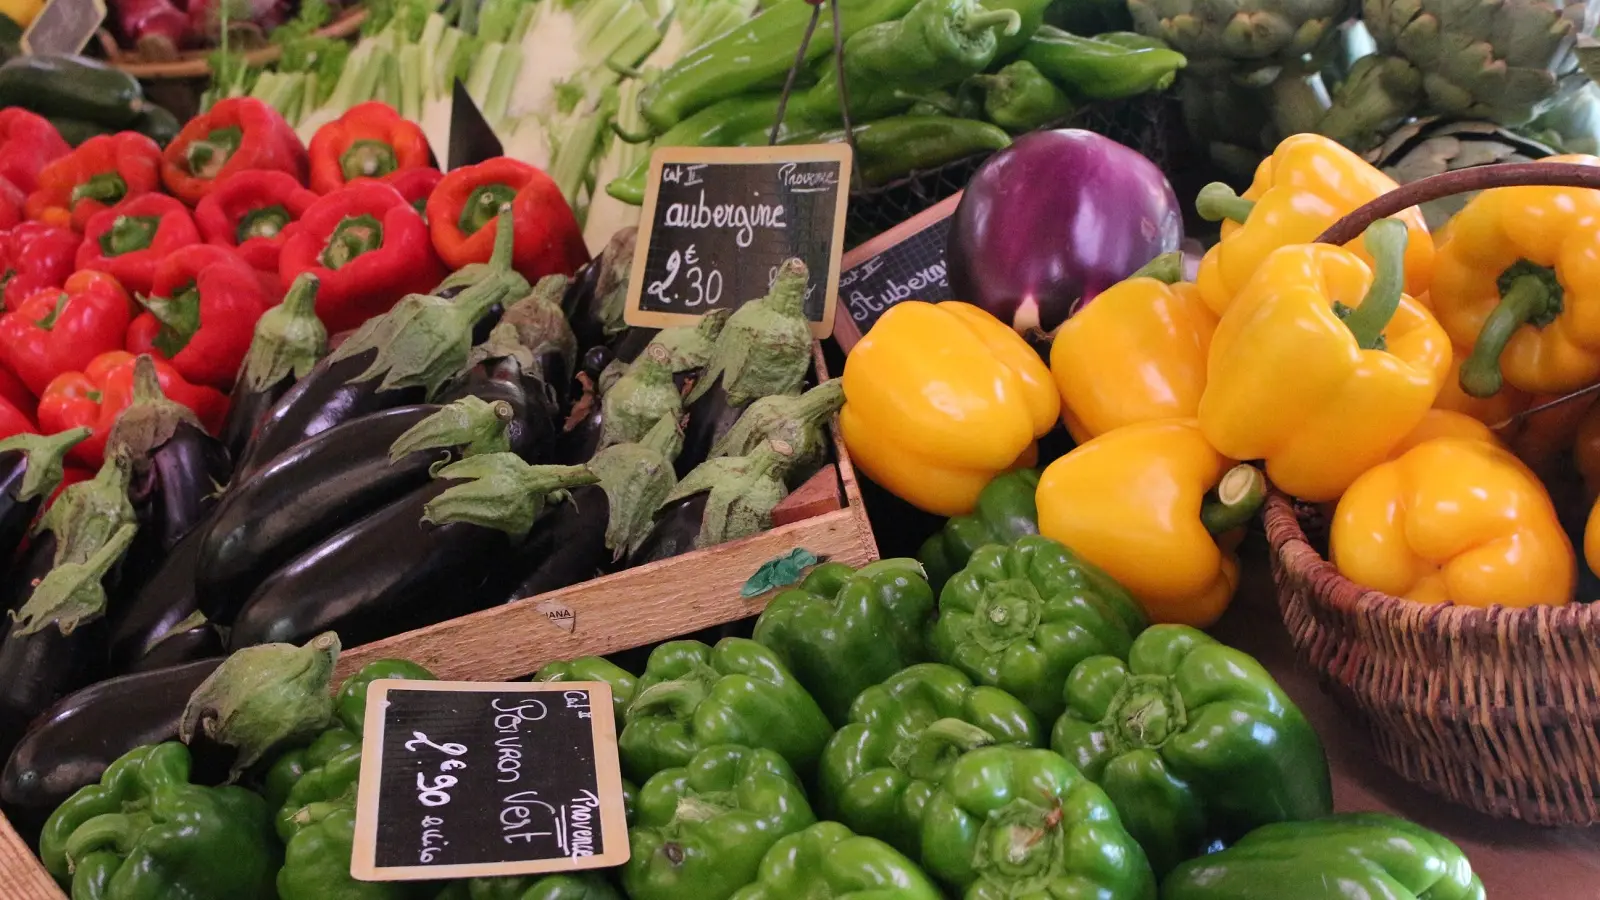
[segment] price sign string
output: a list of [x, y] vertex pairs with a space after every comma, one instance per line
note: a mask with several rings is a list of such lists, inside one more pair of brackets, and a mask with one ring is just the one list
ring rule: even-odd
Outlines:
[[1501, 421], [1489, 426], [1492, 431], [1502, 431], [1518, 423], [1524, 419], [1545, 411], [1591, 395], [1600, 390], [1600, 382], [1593, 384], [1521, 411], [1510, 416]]
[[777, 145], [784, 120], [787, 106], [800, 70], [804, 66], [806, 52], [819, 22], [823, 3], [829, 7], [831, 13], [835, 71], [845, 137], [852, 153], [852, 183], [857, 190], [862, 187], [860, 164], [849, 108], [848, 91], [843, 63], [843, 43], [838, 0], [805, 0], [812, 6], [813, 11], [796, 52], [795, 60], [788, 74], [780, 96], [774, 124], [769, 135], [769, 146]]

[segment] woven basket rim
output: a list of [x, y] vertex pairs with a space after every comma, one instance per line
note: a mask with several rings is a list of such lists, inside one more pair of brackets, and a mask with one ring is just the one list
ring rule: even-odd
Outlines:
[[1362, 615], [1397, 628], [1403, 622], [1420, 623], [1435, 633], [1508, 637], [1531, 636], [1542, 630], [1577, 639], [1588, 639], [1600, 633], [1600, 603], [1571, 602], [1561, 606], [1543, 604], [1524, 607], [1493, 606], [1485, 608], [1443, 604], [1432, 607], [1359, 585], [1346, 578], [1312, 545], [1301, 524], [1292, 498], [1274, 487], [1270, 490], [1263, 514], [1269, 545], [1287, 573], [1309, 585], [1316, 585], [1315, 593], [1320, 603], [1346, 616]]

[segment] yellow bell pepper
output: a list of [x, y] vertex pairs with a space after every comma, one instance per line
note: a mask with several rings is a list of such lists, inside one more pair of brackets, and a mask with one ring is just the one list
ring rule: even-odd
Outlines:
[[[1317, 134], [1297, 134], [1284, 139], [1256, 170], [1254, 179], [1241, 198], [1220, 182], [1208, 186], [1200, 192], [1196, 207], [1202, 217], [1221, 222], [1221, 241], [1202, 258], [1196, 281], [1203, 299], [1220, 316], [1271, 253], [1282, 246], [1310, 243], [1339, 219], [1377, 197], [1397, 188], [1395, 181], [1337, 142]], [[1411, 233], [1405, 252], [1405, 291], [1416, 298], [1427, 290], [1433, 266], [1434, 244], [1419, 208], [1411, 208], [1398, 215]], [[1347, 247], [1365, 258], [1362, 248], [1354, 241]]]
[[[1588, 189], [1528, 186], [1491, 189], [1478, 194], [1454, 217], [1438, 253], [1430, 293], [1438, 319], [1458, 346], [1472, 348], [1460, 371], [1461, 388], [1469, 395], [1488, 398], [1506, 385], [1533, 393], [1562, 394], [1600, 379], [1600, 192]], [[1600, 166], [1600, 157], [1562, 156], [1551, 160]]]
[[[1442, 382], [1439, 394], [1434, 403], [1435, 408], [1463, 413], [1489, 425], [1499, 425], [1532, 406], [1532, 395], [1508, 386], [1488, 397], [1479, 398], [1466, 393], [1461, 387], [1459, 373], [1460, 367], [1471, 352], [1470, 348], [1453, 347], [1450, 371]], [[1520, 425], [1520, 421], [1512, 427], [1513, 433]], [[1509, 438], [1512, 433], [1503, 433]]]
[[1198, 409], [1199, 424], [1210, 443], [1230, 459], [1265, 459], [1268, 477], [1281, 489], [1313, 503], [1336, 499], [1359, 474], [1386, 458], [1391, 448], [1416, 426], [1433, 403], [1450, 362], [1450, 344], [1430, 312], [1400, 292], [1402, 248], [1408, 231], [1400, 222], [1384, 219], [1367, 230], [1367, 247], [1377, 262], [1377, 276], [1349, 249], [1317, 244], [1284, 247], [1271, 255], [1219, 322], [1210, 348], [1207, 385]]
[[1115, 578], [1141, 603], [1152, 622], [1185, 624], [1202, 628], [1214, 623], [1228, 606], [1238, 582], [1238, 562], [1233, 552], [1244, 525], [1265, 500], [1265, 481], [1258, 468], [1236, 464], [1209, 446], [1194, 419], [1172, 419], [1132, 424], [1095, 437], [1049, 465], [1041, 476], [1036, 493], [1039, 533], [1064, 543]]
[[1030, 465], [1036, 439], [1051, 430], [1059, 414], [1060, 399], [1045, 362], [1016, 332], [976, 306], [957, 302], [934, 304], [913, 301], [897, 304], [884, 314], [848, 355], [841, 381], [846, 400], [840, 414], [842, 437], [855, 464], [878, 484], [922, 510], [944, 516], [962, 515], [974, 509], [979, 492], [996, 474], [1019, 465]]
[[1570, 601], [1576, 579], [1575, 553], [1544, 487], [1512, 454], [1482, 441], [1442, 438], [1421, 444], [1394, 461], [1381, 464], [1358, 478], [1340, 499], [1330, 530], [1330, 557], [1341, 573], [1358, 584], [1425, 604], [1452, 603], [1474, 607], [1560, 605]]
[[[1582, 419], [1573, 442], [1573, 458], [1575, 466], [1584, 483], [1588, 499], [1592, 501], [1600, 495], [1600, 404], [1591, 404]], [[1586, 549], [1590, 541], [1600, 538], [1591, 539], [1586, 531], [1585, 539]]]
[[1417, 426], [1391, 449], [1388, 456], [1390, 460], [1396, 459], [1418, 445], [1440, 438], [1451, 438], [1480, 441], [1504, 449], [1502, 442], [1486, 424], [1472, 417], [1462, 413], [1434, 408], [1427, 411]]
[[1584, 552], [1585, 560], [1592, 572], [1600, 573], [1600, 502], [1596, 502], [1592, 508], [1586, 523], [1584, 535]]
[[1205, 383], [1207, 356], [1217, 318], [1203, 302], [1194, 284], [1176, 282], [1181, 273], [1176, 259], [1170, 259], [1165, 281], [1154, 277], [1132, 277], [1103, 292], [1057, 330], [1051, 351], [1050, 366], [1062, 398], [1062, 419], [1076, 441], [1081, 442], [1125, 425], [1157, 419], [1194, 417]]
[[25, 30], [33, 21], [42, 10], [45, 4], [45, 0], [0, 0], [0, 14], [14, 21], [16, 25]]

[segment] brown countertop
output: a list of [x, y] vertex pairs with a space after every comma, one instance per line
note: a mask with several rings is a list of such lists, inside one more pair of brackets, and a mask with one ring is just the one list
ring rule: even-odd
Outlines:
[[1257, 657], [1276, 677], [1315, 725], [1328, 752], [1333, 775], [1337, 811], [1387, 811], [1410, 818], [1451, 838], [1465, 850], [1484, 883], [1490, 900], [1600, 900], [1600, 828], [1541, 828], [1506, 819], [1494, 819], [1452, 804], [1402, 779], [1377, 760], [1366, 736], [1319, 686], [1315, 673], [1298, 662], [1277, 610], [1264, 550], [1247, 555], [1244, 582], [1230, 611], [1212, 631], [1216, 637]]

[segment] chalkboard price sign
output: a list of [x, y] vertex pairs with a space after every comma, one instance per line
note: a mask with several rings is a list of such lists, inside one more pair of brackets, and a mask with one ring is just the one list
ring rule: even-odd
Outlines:
[[849, 147], [839, 144], [736, 148], [663, 147], [653, 153], [625, 314], [627, 324], [657, 328], [686, 324], [713, 309], [736, 307], [766, 294], [781, 263], [794, 256], [805, 262], [811, 276], [804, 308], [815, 337], [828, 337], [833, 327], [850, 176]]
[[961, 197], [957, 194], [845, 254], [839, 285], [840, 303], [834, 337], [847, 353], [867, 330], [895, 303], [911, 300], [935, 303], [954, 298], [947, 279], [946, 251], [952, 215]]
[[629, 856], [610, 688], [602, 682], [489, 683], [380, 680], [371, 684], [365, 723], [352, 876], [361, 881], [386, 881], [521, 875], [616, 866]]
[[70, 55], [80, 53], [92, 38], [107, 14], [106, 0], [50, 0], [37, 15], [22, 36], [19, 44], [24, 53], [37, 55], [56, 54]]

